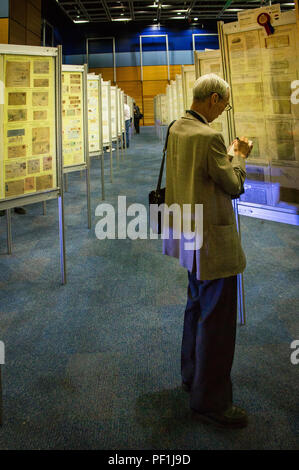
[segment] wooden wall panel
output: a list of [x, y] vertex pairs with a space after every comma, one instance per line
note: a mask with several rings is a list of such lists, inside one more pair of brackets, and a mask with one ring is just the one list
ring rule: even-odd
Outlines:
[[[144, 66], [143, 69], [143, 79], [144, 81], [151, 80], [167, 80], [168, 78], [168, 73], [167, 66], [162, 65], [164, 66]], [[181, 73], [181, 65], [170, 65], [169, 69], [170, 79], [170, 80], [174, 80], [176, 75]]]
[[155, 80], [151, 81], [143, 81], [143, 93], [144, 115], [144, 125], [154, 125], [154, 97], [158, 94], [166, 92], [166, 87], [169, 81], [165, 80]]
[[0, 43], [3, 44], [7, 44], [9, 39], [8, 32], [9, 19], [7, 18], [0, 18]]
[[41, 39], [40, 35], [37, 35], [33, 33], [29, 30], [26, 30], [26, 44], [28, 45], [37, 46], [41, 46]]
[[13, 20], [10, 20], [9, 25], [9, 44], [25, 45], [26, 43], [26, 28]]
[[36, 9], [41, 10], [41, 0], [28, 0]]
[[181, 74], [181, 67], [183, 66], [179, 65], [170, 65], [170, 80], [175, 80], [177, 74]]
[[144, 81], [149, 80], [167, 80], [168, 75], [167, 70], [167, 66], [162, 65], [164, 66], [144, 66], [143, 69], [143, 79]]
[[93, 73], [97, 74], [101, 74], [102, 77], [104, 81], [111, 81], [111, 84], [113, 84], [114, 77], [113, 76], [113, 68], [89, 68], [89, 73], [95, 72]]
[[27, 15], [26, 28], [33, 33], [38, 36], [41, 37], [41, 11], [39, 10], [35, 7], [29, 2], [27, 2]]
[[117, 67], [116, 72], [116, 74], [117, 82], [122, 81], [140, 81], [140, 67]]
[[[146, 125], [154, 125], [154, 97], [158, 94], [166, 94], [166, 85], [168, 84], [167, 75], [167, 66], [145, 66], [143, 69], [143, 82], [141, 82], [140, 67], [117, 67], [116, 70], [117, 85], [127, 94], [133, 98], [143, 114], [144, 114], [144, 119], [139, 123]], [[113, 85], [113, 68], [90, 68], [89, 71], [97, 74], [101, 74], [105, 81], [110, 80]], [[170, 80], [175, 80], [177, 74], [181, 74], [181, 65], [170, 65]]]
[[23, 0], [10, 0], [10, 5], [9, 10], [10, 10], [9, 14], [10, 18], [18, 23], [23, 26], [26, 27], [27, 7], [27, 2]]
[[142, 86], [140, 81], [118, 81], [117, 84], [124, 92], [130, 96], [135, 100], [137, 105], [138, 105], [141, 111], [142, 107]]

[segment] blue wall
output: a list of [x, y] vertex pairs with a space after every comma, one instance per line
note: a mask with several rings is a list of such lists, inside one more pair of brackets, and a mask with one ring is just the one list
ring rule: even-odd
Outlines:
[[9, 0], [0, 0], [0, 18], [8, 18], [9, 16]]
[[[207, 30], [191, 28], [184, 30], [173, 30], [169, 28], [162, 28], [158, 30], [151, 28], [145, 28], [137, 33], [135, 32], [123, 35], [118, 33], [115, 37], [116, 59], [116, 66], [140, 66], [140, 35], [150, 35], [161, 34], [168, 35], [169, 59], [170, 65], [193, 64], [193, 53], [192, 34], [209, 34], [204, 36], [195, 37], [195, 44], [196, 50], [215, 49], [219, 48], [218, 38], [217, 33]], [[144, 66], [163, 65], [167, 63], [166, 48], [166, 37], [144, 37], [142, 40], [142, 61]], [[112, 44], [112, 40], [91, 40], [88, 45], [89, 53], [89, 66], [93, 68], [98, 67], [113, 67]], [[65, 59], [66, 63], [80, 64], [86, 62], [85, 53], [85, 41], [73, 49], [75, 53], [66, 47]]]
[[[186, 20], [180, 20], [180, 24], [174, 21], [159, 25], [150, 25], [144, 22], [114, 23], [97, 23], [75, 24], [66, 16], [53, 0], [42, 1], [42, 15], [54, 28], [55, 45], [62, 44], [63, 48], [64, 62], [71, 64], [83, 64], [86, 60], [86, 38], [107, 37], [115, 37], [116, 55], [116, 66], [140, 66], [140, 35], [168, 34], [168, 40], [170, 65], [193, 64], [193, 55], [192, 34], [216, 34], [212, 36], [206, 36], [196, 37], [196, 50], [218, 49], [217, 22], [213, 21], [190, 25]], [[89, 41], [89, 67], [113, 67], [112, 40]], [[167, 63], [165, 49], [165, 38], [143, 38], [142, 42], [143, 56], [142, 54], [143, 65], [163, 65]]]

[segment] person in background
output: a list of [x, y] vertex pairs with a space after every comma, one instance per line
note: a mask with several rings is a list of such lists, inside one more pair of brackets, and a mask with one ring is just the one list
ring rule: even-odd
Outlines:
[[244, 272], [246, 261], [237, 230], [235, 216], [231, 199], [238, 196], [242, 191], [246, 175], [245, 159], [252, 150], [247, 138], [234, 139], [232, 161], [229, 157], [222, 134], [208, 125], [224, 112], [231, 110], [229, 84], [214, 74], [200, 76], [193, 87], [193, 102], [189, 111], [174, 123], [170, 129], [167, 151], [166, 186], [165, 202], [169, 208], [173, 204], [178, 204], [182, 211], [183, 204], [190, 204], [193, 209], [191, 216], [191, 224], [194, 219], [195, 204], [201, 205], [203, 217], [202, 230], [202, 246], [197, 246], [184, 243], [184, 233], [181, 228], [181, 239], [177, 238], [173, 222], [170, 221], [169, 238], [163, 240], [163, 253], [178, 258], [181, 265], [188, 270], [188, 294], [185, 312], [181, 354], [182, 388], [190, 393], [190, 406], [195, 418], [223, 427], [243, 427], [247, 425], [248, 420], [246, 411], [233, 404], [231, 373], [235, 347], [237, 308], [237, 274]]
[[127, 103], [127, 97], [125, 97], [124, 108], [125, 127], [126, 137], [126, 147], [129, 148], [129, 130], [131, 122], [131, 113], [129, 105]]
[[136, 133], [137, 134], [141, 133], [140, 132], [139, 122], [143, 117], [143, 115], [140, 111], [139, 107], [137, 106], [135, 102], [134, 103], [134, 125]]

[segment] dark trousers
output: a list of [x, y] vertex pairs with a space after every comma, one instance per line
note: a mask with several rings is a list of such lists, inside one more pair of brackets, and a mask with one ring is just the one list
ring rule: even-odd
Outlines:
[[130, 120], [126, 120], [125, 123], [126, 139], [126, 146], [128, 149], [129, 145], [129, 132], [130, 124]]
[[134, 125], [136, 133], [138, 134], [140, 133], [139, 120], [139, 119], [134, 118]]
[[223, 411], [232, 404], [232, 385], [230, 376], [235, 348], [237, 305], [237, 276], [207, 281], [198, 281], [195, 274], [188, 272], [189, 281], [187, 306], [185, 311], [181, 358], [182, 381], [191, 385], [190, 402], [191, 408], [200, 412]]

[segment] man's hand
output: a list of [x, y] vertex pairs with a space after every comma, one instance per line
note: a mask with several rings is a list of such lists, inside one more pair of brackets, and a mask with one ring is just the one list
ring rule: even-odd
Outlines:
[[248, 139], [244, 136], [239, 139], [235, 139], [233, 142], [234, 146], [234, 150], [235, 154], [245, 159], [246, 158], [248, 157], [253, 147], [253, 145], [252, 141], [248, 141]]

